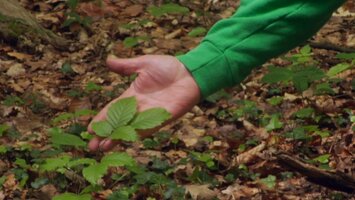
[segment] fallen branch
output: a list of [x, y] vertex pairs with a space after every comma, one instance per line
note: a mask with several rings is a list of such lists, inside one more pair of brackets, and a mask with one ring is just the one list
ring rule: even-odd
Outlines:
[[345, 192], [350, 193], [355, 193], [355, 182], [354, 178], [353, 178], [348, 175], [344, 173], [339, 171], [323, 170], [316, 167], [303, 161], [302, 159], [282, 153], [283, 154], [276, 155], [279, 163], [292, 169], [307, 177], [309, 181], [323, 186], [328, 188]]
[[336, 51], [340, 52], [349, 53], [353, 53], [355, 52], [355, 48], [350, 47], [346, 47], [337, 45], [331, 43], [323, 42], [319, 42], [309, 41], [308, 43], [311, 47], [321, 49]]

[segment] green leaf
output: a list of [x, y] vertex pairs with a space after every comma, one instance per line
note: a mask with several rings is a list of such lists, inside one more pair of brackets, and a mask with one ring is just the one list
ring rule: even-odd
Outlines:
[[94, 91], [98, 91], [102, 89], [102, 87], [91, 81], [89, 82], [88, 82], [85, 88], [85, 91], [90, 92]]
[[170, 113], [168, 113], [165, 109], [161, 108], [153, 108], [146, 110], [138, 114], [135, 119], [134, 119], [130, 125], [134, 128], [137, 129], [148, 129], [156, 127], [160, 125], [171, 117]]
[[103, 164], [93, 164], [95, 165], [91, 165], [85, 168], [84, 168], [82, 172], [85, 179], [93, 185], [97, 185], [99, 180], [107, 173], [108, 166]]
[[330, 154], [325, 154], [320, 156], [319, 156], [311, 160], [324, 164], [325, 164], [329, 162], [329, 160]]
[[207, 31], [207, 29], [203, 27], [199, 27], [192, 29], [188, 34], [188, 36], [192, 37], [196, 37], [205, 35], [205, 34]]
[[152, 6], [148, 8], [148, 12], [155, 17], [160, 17], [166, 14], [187, 14], [189, 11], [189, 9], [185, 7], [181, 6], [177, 4], [171, 3], [167, 4], [165, 4], [159, 7], [155, 6]]
[[0, 137], [2, 137], [5, 132], [6, 131], [11, 127], [6, 124], [0, 124]]
[[309, 138], [310, 136], [305, 133], [305, 129], [301, 127], [297, 127], [299, 128], [296, 128], [291, 132], [286, 133], [284, 136], [287, 138], [291, 138], [297, 140], [305, 140]]
[[298, 118], [299, 118], [303, 119], [312, 117], [312, 116], [314, 113], [314, 109], [312, 108], [305, 108], [301, 109], [293, 114], [295, 116]]
[[97, 163], [96, 160], [89, 158], [79, 158], [81, 159], [74, 160], [67, 163], [67, 167], [70, 168], [71, 168], [81, 165], [93, 165]]
[[336, 55], [336, 58], [348, 60], [352, 60], [355, 59], [355, 53], [340, 53]]
[[86, 142], [83, 141], [80, 137], [73, 135], [65, 133], [64, 133], [62, 129], [56, 127], [48, 130], [51, 137], [51, 140], [53, 144], [59, 146], [64, 145], [78, 147], [84, 147], [86, 146]]
[[74, 114], [70, 113], [63, 113], [59, 115], [52, 120], [52, 124], [58, 124], [59, 122], [73, 119], [75, 117]]
[[127, 98], [121, 99], [111, 105], [108, 110], [108, 117], [107, 121], [111, 124], [114, 129], [119, 127], [124, 126], [130, 121], [131, 121], [137, 111], [137, 102], [135, 98], [136, 97], [131, 97]]
[[66, 62], [68, 63], [64, 63], [61, 68], [61, 72], [64, 74], [74, 74], [75, 72], [72, 68], [70, 63]]
[[262, 78], [262, 82], [267, 83], [277, 83], [281, 81], [287, 81], [291, 80], [293, 73], [292, 71], [286, 68], [278, 68], [273, 66], [269, 66], [268, 71], [269, 69], [269, 73], [263, 76], [265, 77]]
[[88, 116], [97, 114], [97, 111], [88, 109], [83, 109], [75, 111], [74, 116], [77, 118], [83, 116]]
[[329, 83], [321, 83], [317, 85], [316, 88], [315, 92], [317, 95], [326, 94], [335, 94], [334, 90], [331, 88]]
[[327, 76], [332, 77], [352, 67], [350, 66], [352, 65], [350, 65], [346, 63], [340, 63], [336, 65], [332, 67], [331, 67], [327, 73]]
[[78, 194], [70, 193], [64, 193], [59, 195], [58, 195], [52, 198], [54, 199], [51, 200], [90, 200], [92, 199], [90, 194], [76, 195]]
[[41, 165], [40, 166], [41, 171], [54, 171], [65, 166], [70, 161], [71, 157], [67, 155], [65, 155], [60, 157], [54, 158], [49, 158], [45, 159], [45, 163]]
[[136, 37], [126, 37], [123, 42], [124, 47], [127, 48], [131, 48], [139, 44], [138, 38]]
[[113, 167], [128, 166], [132, 166], [135, 164], [135, 160], [130, 156], [126, 153], [112, 153], [105, 156], [101, 159], [101, 164], [106, 166]]
[[282, 128], [283, 124], [283, 123], [279, 121], [279, 116], [277, 115], [272, 115], [272, 117], [268, 125], [265, 127], [267, 131], [269, 131], [277, 129]]
[[110, 136], [113, 130], [113, 128], [110, 123], [109, 123], [106, 121], [98, 121], [100, 122], [95, 122], [92, 124], [92, 128], [96, 135], [103, 137], [107, 137]]
[[274, 96], [274, 97], [267, 99], [267, 102], [271, 105], [275, 106], [280, 104], [283, 100], [283, 97], [279, 96]]
[[303, 55], [307, 55], [311, 53], [311, 49], [310, 45], [307, 45], [305, 46], [300, 49], [300, 53]]
[[260, 182], [267, 186], [267, 187], [271, 189], [275, 187], [276, 183], [276, 177], [273, 175], [268, 175], [266, 178], [260, 179]]
[[7, 152], [8, 151], [6, 146], [0, 145], [0, 154], [3, 154]]
[[68, 7], [73, 10], [76, 8], [79, 2], [79, 0], [67, 0]]
[[118, 140], [128, 141], [133, 142], [138, 140], [138, 136], [134, 128], [130, 126], [122, 126], [124, 127], [120, 127], [116, 129], [115, 129], [110, 137], [111, 139]]

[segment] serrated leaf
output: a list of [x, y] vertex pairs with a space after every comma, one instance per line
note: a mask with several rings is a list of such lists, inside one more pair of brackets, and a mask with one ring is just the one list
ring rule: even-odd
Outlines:
[[144, 129], [150, 129], [156, 127], [160, 125], [171, 117], [170, 113], [165, 110], [166, 109], [160, 108], [151, 108], [140, 113], [136, 116], [130, 125], [134, 128], [143, 130]]
[[100, 122], [95, 122], [92, 124], [92, 128], [96, 135], [103, 137], [107, 137], [110, 136], [113, 130], [113, 128], [110, 123], [109, 123], [106, 121], [98, 121]]
[[134, 128], [130, 126], [122, 126], [124, 127], [120, 127], [116, 129], [115, 129], [110, 137], [111, 139], [118, 140], [128, 141], [133, 142], [138, 140], [138, 136]]
[[207, 29], [203, 27], [199, 27], [192, 29], [188, 34], [188, 36], [193, 37], [203, 36], [207, 31]]
[[131, 97], [127, 98], [121, 99], [114, 103], [109, 107], [107, 117], [108, 117], [107, 121], [111, 124], [114, 129], [119, 127], [124, 126], [130, 121], [131, 121], [137, 111], [137, 102], [135, 98], [136, 97]]
[[87, 167], [83, 169], [82, 173], [85, 179], [89, 182], [94, 185], [97, 185], [99, 180], [107, 173], [108, 166], [103, 164], [96, 164]]
[[85, 142], [79, 137], [78, 136], [65, 133], [64, 133], [62, 129], [56, 127], [54, 128], [49, 129], [49, 133], [51, 137], [51, 140], [53, 144], [59, 146], [64, 145], [78, 147], [84, 147], [86, 146], [86, 142]]
[[92, 199], [90, 194], [76, 195], [78, 194], [70, 193], [64, 193], [59, 195], [58, 195], [52, 198], [54, 199], [51, 200], [90, 200]]
[[67, 155], [62, 156], [57, 158], [49, 158], [45, 159], [45, 163], [41, 165], [40, 166], [41, 171], [55, 171], [56, 169], [64, 167], [70, 161], [71, 157]]
[[332, 67], [331, 67], [327, 73], [327, 76], [332, 77], [350, 68], [351, 66], [349, 64], [345, 63], [340, 63], [336, 65]]
[[126, 153], [113, 153], [105, 156], [101, 159], [101, 164], [109, 167], [113, 167], [128, 166], [132, 166], [135, 164], [135, 160], [130, 156]]

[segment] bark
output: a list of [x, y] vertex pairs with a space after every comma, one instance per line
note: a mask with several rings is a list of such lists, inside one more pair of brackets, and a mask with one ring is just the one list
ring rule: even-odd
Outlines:
[[0, 33], [5, 40], [10, 39], [16, 38], [20, 41], [34, 41], [43, 40], [49, 43], [58, 48], [62, 48], [67, 47], [68, 41], [63, 38], [58, 36], [51, 31], [46, 29], [40, 25], [32, 14], [25, 9], [19, 4], [17, 0], [0, 0]]

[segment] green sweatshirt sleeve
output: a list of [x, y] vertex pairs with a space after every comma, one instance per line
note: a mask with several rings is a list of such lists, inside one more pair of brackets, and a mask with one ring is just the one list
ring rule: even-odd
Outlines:
[[252, 68], [259, 66], [268, 60], [285, 52], [295, 47], [309, 38], [324, 25], [331, 15], [345, 0], [241, 0], [241, 4], [238, 10], [232, 17], [220, 21], [213, 26], [207, 35], [197, 47], [186, 54], [177, 58], [185, 65], [192, 75], [197, 83], [204, 98], [220, 89], [233, 86], [239, 83], [251, 72]]

